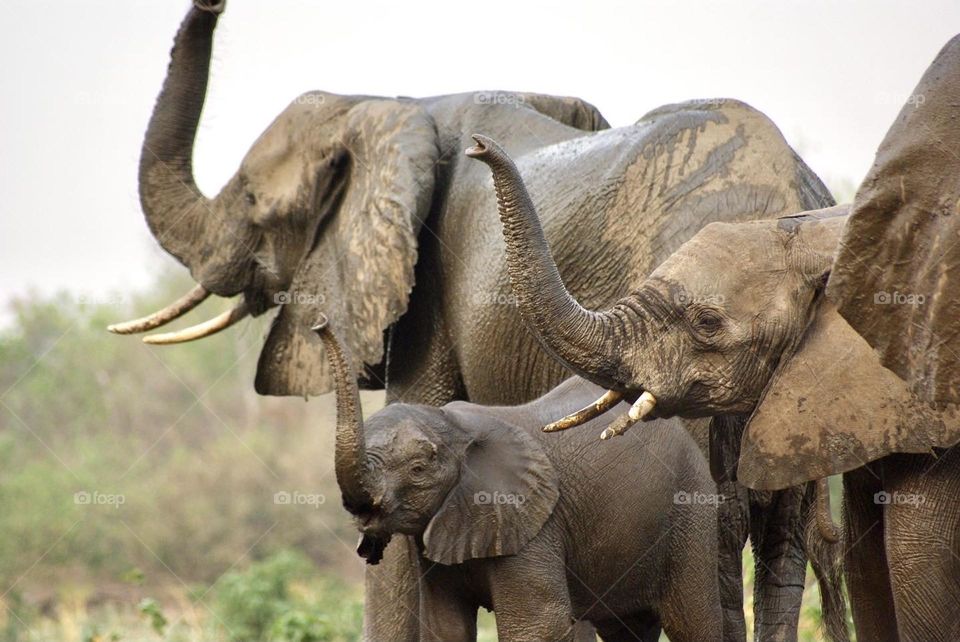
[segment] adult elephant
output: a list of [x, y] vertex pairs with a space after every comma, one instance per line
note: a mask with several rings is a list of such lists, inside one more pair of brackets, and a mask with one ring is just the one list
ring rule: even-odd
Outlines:
[[[830, 204], [830, 195], [763, 114], [734, 101], [687, 102], [651, 112], [633, 127], [587, 134], [607, 126], [595, 108], [577, 99], [493, 92], [411, 100], [310, 92], [294, 100], [256, 140], [236, 173], [213, 199], [197, 190], [190, 161], [200, 112], [204, 102], [213, 33], [224, 3], [196, 1], [175, 38], [171, 63], [141, 150], [140, 199], [151, 230], [164, 248], [187, 266], [199, 285], [179, 301], [146, 318], [112, 327], [116, 333], [144, 332], [159, 327], [202, 303], [209, 294], [243, 297], [234, 309], [192, 329], [145, 337], [149, 343], [173, 343], [208, 336], [248, 316], [279, 307], [258, 363], [256, 389], [265, 395], [311, 395], [333, 390], [321, 343], [309, 329], [321, 312], [344, 330], [343, 338], [360, 380], [366, 387], [385, 388], [388, 400], [440, 405], [458, 398], [491, 404], [527, 402], [561, 382], [570, 374], [527, 333], [510, 297], [499, 227], [489, 218], [494, 205], [483, 166], [462, 160], [469, 132], [480, 130], [508, 141], [532, 177], [532, 189], [550, 201], [544, 211], [548, 237], [556, 244], [559, 267], [577, 294], [592, 305], [605, 305], [619, 294], [624, 283], [640, 278], [710, 220], [752, 220]], [[413, 639], [417, 634], [417, 579], [425, 569], [411, 540], [362, 541], [362, 551], [385, 560], [367, 574], [366, 635], [372, 639]], [[796, 627], [804, 554], [798, 536], [798, 500], [772, 501], [767, 515], [769, 549], [759, 556], [776, 581], [762, 582], [759, 619]], [[739, 558], [727, 557], [726, 614], [741, 628]], [[730, 538], [741, 545], [749, 523], [742, 512]]]
[[[937, 185], [954, 182], [960, 163], [955, 155], [936, 172], [925, 162], [911, 164], [889, 150], [916, 150], [959, 142], [957, 92], [960, 85], [960, 39], [947, 44], [916, 90], [941, 107], [922, 118], [895, 123], [881, 146], [875, 166], [851, 207], [841, 206], [772, 220], [708, 225], [660, 265], [629, 294], [601, 312], [582, 307], [564, 286], [518, 169], [493, 142], [478, 136], [478, 146], [467, 152], [489, 164], [494, 173], [514, 292], [528, 324], [560, 362], [611, 391], [585, 413], [559, 421], [567, 427], [596, 414], [610, 401], [625, 398], [634, 403], [629, 417], [604, 431], [604, 438], [622, 434], [638, 421], [658, 417], [748, 416], [738, 468], [739, 480], [755, 489], [777, 489], [844, 472], [845, 557], [848, 586], [859, 639], [875, 640], [955, 640], [960, 633], [960, 510], [957, 503], [960, 484], [960, 409], [955, 404], [928, 401], [927, 394], [948, 380], [932, 381], [932, 388], [903, 380], [880, 361], [890, 353], [877, 351], [841, 316], [832, 292], [835, 254], [844, 262], [854, 255], [840, 238], [865, 245], [850, 232], [861, 227], [855, 213], [885, 204], [890, 218], [912, 214]], [[875, 291], [873, 315], [883, 315], [889, 306], [924, 306], [923, 293]], [[955, 264], [943, 264], [932, 304], [940, 309], [954, 305]], [[899, 274], [914, 248], [900, 242], [900, 258], [888, 273]], [[870, 278], [885, 273], [888, 264], [862, 263], [860, 272]], [[938, 354], [948, 370], [955, 368], [958, 355]], [[921, 328], [918, 354], [925, 357], [927, 326]], [[914, 230], [920, 247], [929, 239], [922, 226]], [[899, 176], [897, 184], [877, 184], [877, 177]], [[841, 272], [843, 286], [851, 283], [849, 265]]]

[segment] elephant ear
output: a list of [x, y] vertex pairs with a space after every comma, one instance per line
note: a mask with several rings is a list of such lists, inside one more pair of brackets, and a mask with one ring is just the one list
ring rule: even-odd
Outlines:
[[425, 557], [433, 561], [444, 564], [457, 564], [469, 559], [516, 554], [538, 533], [551, 514], [559, 496], [558, 476], [552, 464], [535, 439], [521, 429], [462, 404], [450, 404], [443, 410], [452, 421], [467, 433], [469, 442], [462, 461], [459, 482], [450, 492], [424, 532]]
[[607, 129], [611, 126], [596, 107], [588, 102], [576, 97], [566, 97], [532, 93], [520, 93], [519, 96], [523, 104], [528, 105], [538, 112], [569, 126], [586, 131], [597, 131]]
[[921, 79], [879, 147], [872, 168], [858, 191], [827, 290], [843, 316], [879, 353], [882, 364], [904, 378], [918, 395], [932, 401], [960, 402], [960, 202], [960, 35], [948, 42]]
[[350, 162], [338, 208], [327, 220], [321, 221], [312, 247], [300, 264], [260, 356], [255, 387], [263, 395], [318, 395], [332, 390], [332, 381], [319, 339], [310, 329], [322, 312], [344, 330], [342, 337], [358, 367], [378, 365], [384, 354], [384, 331], [405, 312], [414, 281], [414, 267], [417, 257], [417, 237], [430, 208], [434, 190], [435, 168], [439, 156], [435, 123], [417, 103], [393, 100], [368, 100], [353, 107], [345, 116], [340, 142]]
[[749, 488], [770, 490], [779, 489], [850, 470], [892, 453], [929, 453], [933, 447], [948, 447], [960, 440], [960, 415], [953, 404], [933, 404], [912, 393], [906, 382], [881, 364], [879, 355], [822, 294], [814, 303], [815, 312], [804, 335], [791, 355], [782, 359], [759, 404], [750, 418], [744, 433], [738, 470], [738, 480]]

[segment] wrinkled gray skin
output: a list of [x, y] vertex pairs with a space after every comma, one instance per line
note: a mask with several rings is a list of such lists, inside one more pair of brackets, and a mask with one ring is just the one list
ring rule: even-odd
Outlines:
[[716, 489], [704, 457], [679, 420], [654, 421], [630, 449], [595, 442], [596, 435], [628, 408], [624, 403], [580, 430], [549, 436], [539, 430], [551, 417], [583, 407], [603, 392], [599, 387], [574, 377], [526, 405], [490, 407], [460, 401], [437, 407], [397, 402], [362, 421], [353, 371], [329, 326], [319, 330], [336, 377], [338, 411], [336, 448], [337, 476], [345, 502], [362, 534], [381, 539], [400, 533], [415, 538], [422, 568], [421, 639], [442, 641], [475, 639], [477, 609], [483, 607], [495, 611], [499, 638], [505, 640], [574, 640], [574, 619], [593, 622], [604, 640], [659, 640], [661, 626], [672, 641], [722, 640], [722, 618], [715, 562], [717, 555]]
[[[581, 308], [559, 279], [532, 204], [516, 171], [494, 150], [481, 158], [493, 166], [503, 206], [501, 210], [513, 288], [525, 320], [555, 356], [575, 371], [607, 389], [624, 392], [629, 400], [648, 390], [657, 399], [650, 418], [710, 416], [753, 413], [746, 429], [786, 431], [789, 421], [810, 422], [815, 429], [793, 440], [779, 439], [780, 450], [797, 453], [821, 430], [820, 443], [829, 444], [817, 457], [849, 470], [848, 455], [831, 434], [867, 449], [898, 408], [882, 400], [861, 406], [845, 392], [850, 377], [865, 378], [866, 389], [886, 387], [889, 379], [873, 351], [841, 319], [823, 293], [846, 218], [846, 206], [767, 221], [709, 224], [639, 283], [637, 289], [602, 312]], [[952, 640], [960, 633], [960, 539], [960, 509], [955, 499], [960, 491], [960, 457], [953, 448], [933, 455], [894, 454], [844, 474], [845, 570], [859, 640]], [[778, 411], [766, 418], [765, 405], [789, 398], [795, 416]], [[793, 465], [813, 467], [806, 479], [825, 472], [819, 459], [808, 457]], [[835, 340], [821, 360], [813, 362], [811, 346]], [[949, 427], [937, 426], [940, 432], [955, 433], [957, 421], [948, 411]], [[758, 479], [764, 460], [751, 462], [751, 476]], [[877, 500], [880, 491], [889, 493], [893, 501]], [[797, 399], [787, 392], [807, 385]], [[826, 623], [840, 635], [842, 622]], [[754, 456], [745, 449], [739, 467]], [[775, 480], [780, 471], [763, 471]]]
[[[440, 405], [459, 398], [482, 403], [518, 403], [535, 398], [570, 376], [525, 329], [511, 298], [488, 174], [481, 165], [461, 158], [472, 131], [480, 131], [507, 141], [543, 205], [544, 223], [561, 272], [575, 294], [592, 307], [612, 303], [627, 284], [639, 280], [709, 221], [769, 217], [829, 204], [827, 192], [764, 116], [735, 100], [672, 105], [650, 113], [635, 126], [584, 134], [607, 126], [595, 108], [579, 100], [531, 94], [483, 93], [420, 99], [396, 99], [311, 92], [296, 99], [259, 137], [220, 193], [209, 199], [198, 191], [192, 173], [193, 142], [205, 94], [214, 27], [224, 3], [199, 3], [186, 17], [177, 36], [168, 74], [145, 137], [140, 169], [140, 195], [147, 222], [163, 247], [187, 266], [198, 283], [220, 296], [240, 295], [255, 315], [281, 304], [260, 358], [255, 387], [263, 394], [300, 395], [328, 393], [332, 384], [321, 344], [309, 329], [321, 312], [345, 332], [343, 338], [362, 386], [386, 388], [388, 400]], [[763, 523], [771, 549], [757, 551], [760, 565], [775, 570], [776, 580], [758, 583], [758, 623], [778, 622], [776, 637], [788, 638], [795, 628], [804, 569], [796, 502], [770, 501], [771, 512], [750, 523], [745, 492], [730, 485], [729, 493], [739, 492], [743, 501], [723, 504], [738, 515], [720, 519], [728, 540], [723, 601], [733, 639], [743, 639], [739, 552], [750, 528]], [[418, 559], [408, 537], [397, 537], [384, 552], [384, 562], [368, 571], [365, 633], [372, 640], [416, 638]]]

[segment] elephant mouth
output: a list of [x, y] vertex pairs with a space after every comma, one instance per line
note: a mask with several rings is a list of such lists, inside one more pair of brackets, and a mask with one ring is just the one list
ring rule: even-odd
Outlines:
[[382, 560], [384, 551], [390, 540], [390, 536], [386, 535], [385, 537], [362, 534], [358, 542], [356, 550], [357, 554], [367, 562], [367, 564], [376, 565]]

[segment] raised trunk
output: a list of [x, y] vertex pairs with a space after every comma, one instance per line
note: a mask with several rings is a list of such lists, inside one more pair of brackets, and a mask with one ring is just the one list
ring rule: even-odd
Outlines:
[[325, 320], [314, 328], [323, 342], [334, 377], [337, 408], [337, 423], [335, 443], [335, 471], [345, 507], [353, 514], [368, 512], [379, 502], [372, 496], [363, 429], [363, 424], [355, 373], [348, 361], [337, 339]]
[[214, 29], [225, 2], [199, 3], [186, 16], [176, 36], [167, 75], [150, 120], [141, 151], [139, 174], [140, 199], [149, 227], [164, 249], [192, 269], [198, 264], [203, 244], [197, 241], [203, 238], [211, 213], [210, 203], [197, 188], [192, 172], [192, 151], [199, 118], [205, 98]]
[[506, 243], [508, 268], [513, 289], [521, 314], [546, 349], [562, 362], [582, 376], [604, 387], [617, 387], [617, 374], [620, 362], [617, 346], [629, 337], [618, 336], [631, 325], [614, 317], [621, 313], [618, 306], [607, 312], [594, 312], [583, 308], [565, 288], [546, 241], [536, 210], [514, 163], [495, 141], [475, 134], [477, 145], [467, 150], [467, 155], [485, 162], [492, 170], [498, 205]]

